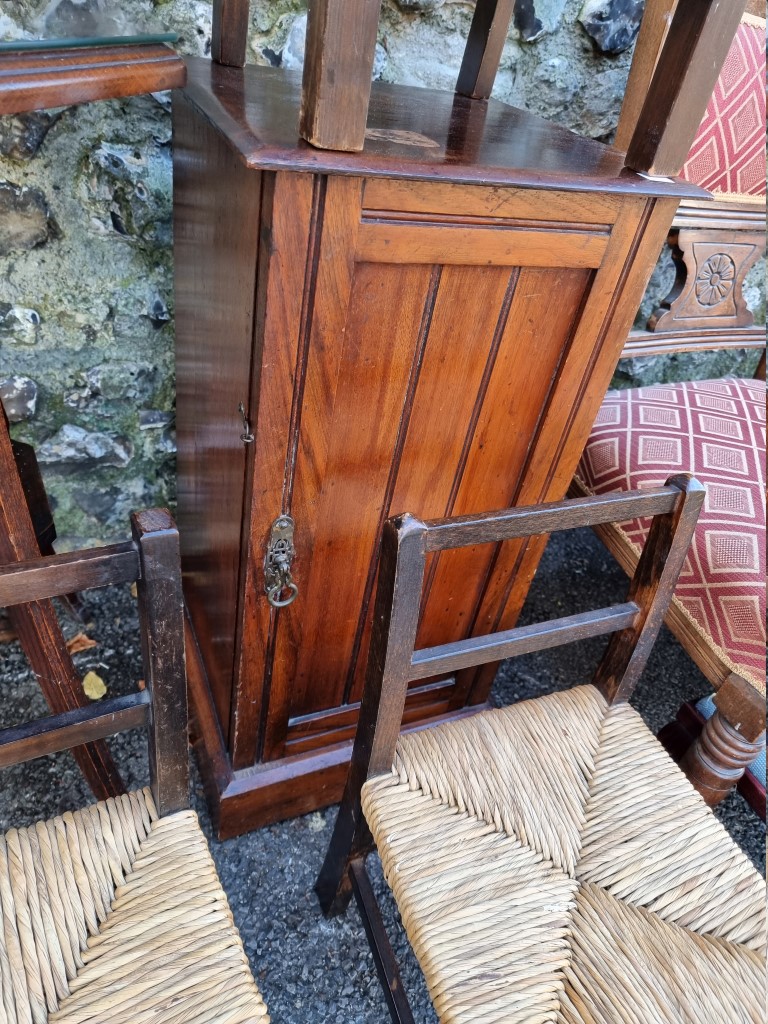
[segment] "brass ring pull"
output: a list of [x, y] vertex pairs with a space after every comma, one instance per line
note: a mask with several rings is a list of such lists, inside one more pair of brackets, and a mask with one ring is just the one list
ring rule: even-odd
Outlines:
[[[269, 605], [275, 609], [290, 606], [298, 595], [298, 587], [290, 574], [295, 551], [293, 540], [294, 530], [294, 520], [287, 514], [282, 514], [272, 523], [264, 564], [264, 588]], [[287, 596], [282, 596], [287, 590]]]
[[[281, 608], [289, 606], [295, 600], [298, 595], [298, 587], [293, 581], [289, 581], [282, 587], [267, 591], [267, 599], [269, 604], [275, 608]], [[289, 591], [288, 596], [281, 599], [279, 595], [286, 589]]]

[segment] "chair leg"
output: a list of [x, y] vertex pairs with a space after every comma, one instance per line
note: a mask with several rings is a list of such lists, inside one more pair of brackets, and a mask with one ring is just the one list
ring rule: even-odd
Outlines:
[[690, 746], [680, 762], [680, 767], [709, 806], [714, 806], [723, 800], [742, 777], [747, 767], [765, 746], [765, 737], [752, 741], [745, 738], [725, 717], [718, 708], [705, 725], [696, 741]]
[[374, 844], [366, 821], [359, 806], [355, 809], [345, 793], [337, 818], [332, 838], [321, 870], [315, 885], [315, 890], [325, 917], [338, 916], [346, 911], [353, 894], [353, 888], [350, 872], [351, 865], [365, 856], [374, 849]]
[[397, 960], [389, 940], [376, 897], [366, 870], [365, 857], [360, 857], [350, 863], [348, 874], [372, 952], [379, 977], [393, 1024], [414, 1024], [411, 1007], [404, 989]]

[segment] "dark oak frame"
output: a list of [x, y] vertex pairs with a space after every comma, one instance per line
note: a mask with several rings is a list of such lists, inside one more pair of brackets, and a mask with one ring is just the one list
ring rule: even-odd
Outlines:
[[147, 727], [149, 735], [150, 784], [158, 813], [162, 816], [189, 807], [189, 782], [183, 604], [178, 533], [169, 511], [151, 510], [131, 515], [133, 539], [113, 546], [44, 557], [0, 566], [0, 606], [12, 607], [46, 602], [74, 591], [136, 582], [146, 689], [130, 695], [105, 700], [0, 731], [0, 768], [100, 740], [130, 728]]
[[[354, 893], [363, 918], [393, 1021], [408, 1024], [413, 1021], [397, 967], [366, 872], [365, 861], [374, 844], [362, 811], [361, 792], [367, 779], [391, 772], [409, 680], [432, 674], [436, 667], [460, 669], [611, 632], [612, 636], [591, 681], [611, 704], [630, 699], [662, 624], [693, 535], [705, 490], [692, 476], [678, 474], [657, 490], [602, 495], [492, 513], [423, 522], [408, 514], [388, 520], [384, 534], [372, 638], [361, 711], [346, 788], [327, 855], [315, 888], [326, 916], [343, 913]], [[630, 519], [640, 516], [654, 518], [630, 586], [626, 603], [425, 650], [414, 649], [427, 553]]]

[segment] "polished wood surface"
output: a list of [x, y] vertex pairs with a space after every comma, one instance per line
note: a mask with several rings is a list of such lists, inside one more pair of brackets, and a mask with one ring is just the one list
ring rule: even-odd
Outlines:
[[[189, 85], [175, 107], [179, 502], [186, 589], [198, 658], [192, 686], [196, 735], [221, 836], [333, 802], [340, 793], [363, 688], [384, 522], [406, 507], [426, 518], [472, 515], [484, 508], [557, 501], [565, 492], [681, 195], [690, 195], [688, 186], [623, 173], [615, 151], [498, 104], [373, 84], [370, 123], [420, 131], [420, 139], [375, 135], [357, 157], [318, 151], [298, 139], [298, 79], [267, 68], [234, 69], [191, 61]], [[423, 648], [513, 628], [546, 540], [540, 537], [427, 554], [417, 643]], [[485, 704], [494, 672], [484, 665], [414, 680], [402, 715], [409, 727]], [[264, 591], [264, 560], [272, 523], [285, 514], [295, 519], [292, 575], [300, 592], [290, 607], [271, 608]], [[431, 148], [420, 145], [433, 127], [440, 142]], [[242, 402], [248, 426], [235, 411]]]
[[367, 117], [381, 0], [314, 0], [309, 5], [303, 72], [300, 129], [300, 135], [315, 147], [356, 152], [364, 148]]
[[0, 115], [21, 113], [45, 108], [66, 106], [99, 100], [179, 88], [185, 83], [186, 72], [183, 60], [170, 48], [162, 44], [140, 44], [4, 53], [0, 59]]
[[[227, 140], [248, 166], [268, 170], [286, 170], [432, 180], [438, 176], [442, 182], [532, 186], [562, 190], [645, 195], [707, 198], [707, 192], [686, 183], [650, 180], [625, 169], [623, 154], [617, 150], [577, 135], [537, 116], [490, 99], [486, 105], [443, 92], [376, 82], [372, 85], [366, 145], [360, 154], [318, 150], [301, 139], [298, 132], [301, 78], [297, 73], [249, 65], [244, 68], [226, 67], [201, 58], [187, 58], [188, 82], [184, 95]], [[480, 107], [485, 107], [483, 119], [474, 116]]]
[[255, 303], [254, 283], [258, 256], [261, 177], [247, 171], [206, 122], [193, 117], [182, 97], [174, 97], [174, 130], [185, 142], [174, 146], [176, 302], [176, 329], [184, 344], [176, 347], [177, 373], [178, 494], [180, 532], [186, 576], [186, 596], [208, 655], [217, 713], [226, 739], [230, 728], [231, 688], [217, 684], [220, 678], [230, 679], [235, 652], [237, 585], [241, 554], [241, 523], [246, 481], [246, 448], [241, 403], [248, 421], [254, 421], [250, 403], [251, 352]]

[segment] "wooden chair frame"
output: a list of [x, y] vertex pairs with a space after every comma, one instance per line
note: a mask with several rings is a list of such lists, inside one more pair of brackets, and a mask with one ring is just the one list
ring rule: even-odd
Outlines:
[[[423, 522], [408, 514], [388, 520], [385, 527], [371, 643], [362, 706], [347, 783], [331, 843], [315, 888], [326, 916], [342, 913], [355, 893], [393, 1021], [400, 1024], [412, 1024], [413, 1018], [364, 863], [374, 844], [362, 811], [361, 794], [364, 783], [370, 778], [391, 772], [409, 682], [417, 679], [553, 647], [584, 638], [613, 633], [592, 680], [610, 704], [630, 699], [664, 618], [691, 541], [704, 496], [704, 489], [692, 476], [672, 476], [663, 488], [571, 500], [486, 514]], [[414, 649], [427, 553], [631, 519], [640, 516], [654, 518], [625, 603], [426, 649]]]
[[161, 509], [132, 514], [132, 540], [105, 547], [17, 562], [0, 567], [0, 606], [10, 607], [38, 602], [88, 589], [136, 582], [146, 689], [127, 696], [105, 699], [89, 707], [79, 708], [0, 731], [0, 768], [109, 737], [129, 728], [146, 727], [149, 731], [150, 785], [160, 817], [189, 807], [189, 783], [184, 628], [178, 533], [170, 513]]

